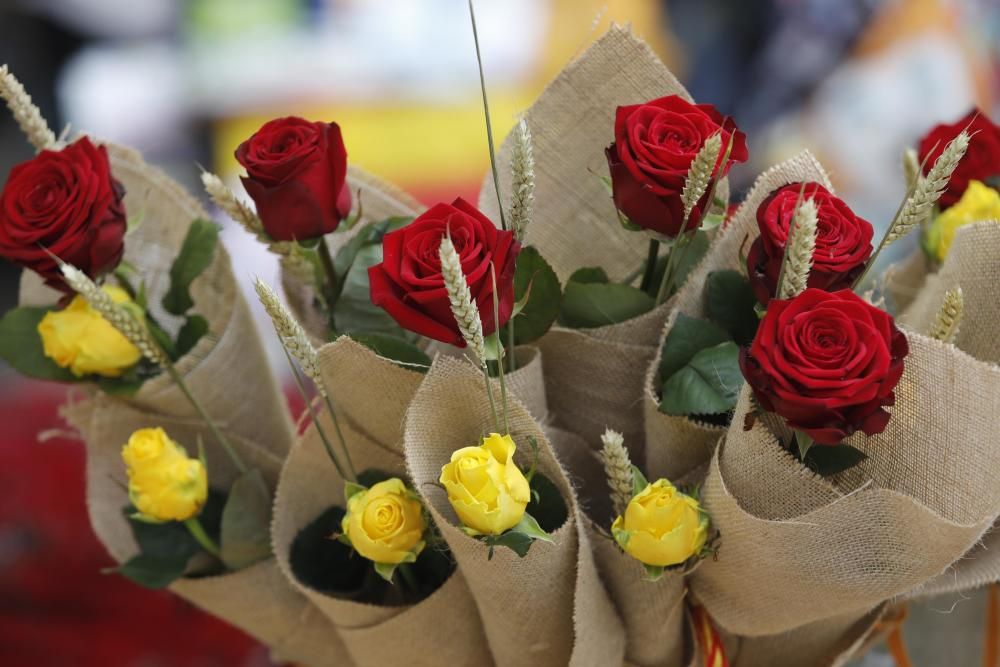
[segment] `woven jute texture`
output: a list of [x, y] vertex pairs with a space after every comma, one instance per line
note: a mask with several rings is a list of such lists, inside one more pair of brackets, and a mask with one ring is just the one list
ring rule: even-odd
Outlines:
[[[347, 179], [352, 195], [355, 207], [362, 206], [362, 223], [381, 221], [391, 217], [416, 217], [426, 208], [411, 196], [395, 186], [356, 166], [349, 164]], [[313, 340], [318, 344], [329, 340], [328, 324], [317, 304], [314, 286], [303, 283], [293, 274], [283, 270], [281, 276], [281, 283], [290, 309]], [[362, 229], [363, 224], [358, 224], [350, 231], [327, 235], [326, 239], [333, 252]]]
[[874, 634], [883, 612], [882, 606], [865, 614], [853, 613], [810, 623], [776, 635], [741, 638], [736, 638], [736, 649], [730, 657], [730, 664], [734, 667], [840, 667], [859, 654], [860, 647]]
[[[273, 549], [282, 572], [332, 623], [354, 661], [359, 665], [407, 664], [431, 667], [440, 664], [467, 665], [490, 665], [491, 660], [477, 609], [461, 572], [455, 571], [439, 589], [417, 604], [401, 606], [374, 605], [318, 591], [296, 576], [289, 561], [292, 543], [300, 531], [331, 506], [344, 506], [344, 481], [328, 457], [315, 424], [311, 424], [289, 455], [283, 468], [276, 496], [272, 532]], [[396, 450], [389, 449], [363, 435], [344, 422], [342, 431], [356, 470], [377, 470], [405, 478], [403, 456]], [[318, 411], [320, 425], [337, 453], [339, 445], [329, 414]]]
[[730, 270], [746, 271], [740, 255], [759, 234], [756, 218], [757, 208], [772, 191], [789, 183], [817, 181], [832, 191], [832, 187], [824, 170], [807, 150], [762, 173], [726, 227], [719, 232], [702, 261], [698, 264], [676, 296], [673, 310], [659, 336], [654, 359], [644, 370], [643, 410], [645, 429], [647, 475], [652, 477], [679, 478], [708, 460], [724, 429], [687, 418], [663, 414], [658, 408], [660, 388], [657, 381], [662, 347], [679, 313], [703, 320], [706, 316], [703, 297], [704, 282], [713, 271]]
[[404, 442], [406, 460], [414, 485], [421, 494], [465, 576], [483, 620], [491, 653], [497, 665], [577, 665], [622, 664], [624, 653], [624, 634], [613, 607], [598, 579], [586, 533], [580, 527], [580, 515], [573, 491], [542, 430], [519, 401], [512, 397], [508, 401], [509, 431], [520, 449], [516, 460], [524, 470], [530, 463], [529, 437], [534, 437], [540, 446], [539, 470], [558, 487], [570, 513], [566, 523], [552, 532], [553, 544], [536, 542], [524, 559], [505, 548], [497, 549], [492, 560], [487, 559], [487, 546], [463, 533], [443, 490], [437, 484], [441, 469], [456, 449], [478, 443], [483, 434], [495, 430], [481, 372], [465, 361], [439, 356], [425, 378], [407, 414]]
[[822, 618], [870, 610], [883, 601], [909, 592], [946, 571], [981, 538], [1000, 513], [1000, 487], [994, 482], [1000, 454], [996, 445], [996, 415], [1000, 413], [1000, 368], [973, 358], [950, 345], [911, 333], [905, 371], [896, 389], [896, 404], [885, 433], [867, 438], [858, 434], [847, 441], [867, 454], [866, 461], [829, 481], [814, 475], [781, 447], [760, 419], [749, 432], [742, 429], [749, 406], [749, 392], [745, 387], [728, 434], [712, 461], [704, 493], [705, 505], [723, 538], [718, 560], [707, 562], [693, 575], [692, 588], [714, 617], [726, 630], [745, 635], [775, 634]]
[[[193, 394], [221, 427], [250, 439], [283, 457], [291, 445], [293, 434], [284, 400], [269, 366], [266, 355], [246, 302], [238, 290], [226, 250], [220, 245], [209, 268], [192, 283], [193, 310], [208, 320], [209, 332], [175, 365]], [[151, 312], [170, 333], [176, 333], [182, 321], [165, 313], [159, 303], [169, 287], [169, 269], [194, 218], [210, 219], [201, 206], [181, 186], [158, 169], [145, 163], [139, 154], [129, 149], [107, 144], [114, 175], [126, 188], [125, 204], [130, 215], [142, 215], [142, 225], [127, 235], [125, 258], [138, 268], [146, 284]], [[195, 410], [165, 372], [146, 382], [135, 396], [118, 401], [156, 414], [177, 417], [195, 417]], [[25, 272], [22, 279], [22, 303], [44, 303], [47, 295], [37, 289], [39, 282], [33, 273]]]
[[[196, 455], [199, 438], [204, 444], [210, 483], [213, 488], [225, 491], [236, 477], [236, 470], [201, 421], [160, 416], [130, 407], [102, 395], [64, 406], [63, 413], [68, 422], [78, 430], [86, 443], [87, 508], [94, 531], [114, 559], [123, 562], [137, 553], [137, 546], [122, 511], [129, 503], [126, 491], [127, 479], [121, 456], [122, 447], [136, 429], [158, 426], [164, 428], [172, 439], [185, 446], [191, 455]], [[170, 590], [210, 613], [240, 628], [269, 646], [279, 649], [281, 655], [311, 665], [345, 664], [346, 653], [329, 622], [308, 610], [313, 606], [291, 587], [272, 558], [235, 573], [212, 577], [180, 579], [170, 586]], [[229, 432], [228, 437], [248, 467], [259, 469], [272, 489], [280, 473], [281, 459], [271, 451], [248, 439]], [[313, 641], [316, 636], [329, 636], [325, 644]]]
[[898, 314], [903, 312], [910, 306], [920, 293], [928, 279], [933, 277], [929, 263], [921, 249], [917, 248], [903, 260], [890, 266], [884, 273], [884, 285], [892, 312]]
[[1000, 223], [987, 221], [964, 226], [958, 230], [949, 252], [938, 273], [927, 280], [923, 288], [900, 319], [901, 324], [914, 331], [927, 332], [940, 308], [947, 290], [961, 286], [964, 302], [964, 314], [954, 343], [958, 348], [983, 361], [996, 363], [1000, 362], [1000, 301], [997, 297], [997, 287], [1000, 283]]

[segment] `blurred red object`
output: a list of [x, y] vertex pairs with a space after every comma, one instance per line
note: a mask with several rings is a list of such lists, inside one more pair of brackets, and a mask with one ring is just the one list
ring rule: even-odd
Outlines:
[[92, 533], [85, 504], [84, 446], [78, 441], [59, 436], [39, 443], [38, 432], [65, 427], [56, 413], [65, 395], [64, 387], [15, 379], [0, 385], [0, 421], [2, 425], [0, 479], [0, 654], [4, 667], [42, 667], [72, 665], [81, 667], [176, 666], [263, 666], [271, 664], [266, 649], [240, 631], [204, 613], [169, 592], [146, 590], [116, 575], [100, 572], [114, 563]]

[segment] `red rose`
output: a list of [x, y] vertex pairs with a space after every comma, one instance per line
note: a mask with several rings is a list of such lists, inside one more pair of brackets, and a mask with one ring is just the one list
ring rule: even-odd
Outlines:
[[938, 202], [942, 209], [949, 207], [956, 203], [965, 191], [970, 180], [982, 181], [996, 188], [996, 181], [1000, 176], [1000, 128], [991, 121], [981, 110], [975, 108], [964, 117], [955, 123], [937, 125], [920, 141], [918, 149], [919, 158], [924, 165], [924, 174], [928, 172], [949, 142], [963, 130], [968, 130], [971, 136], [967, 151], [953, 173], [946, 190]]
[[903, 372], [903, 360], [908, 352], [907, 339], [896, 327], [891, 316], [868, 303], [849, 290], [829, 292], [811, 288], [791, 300], [772, 300], [750, 348], [741, 350], [740, 364], [744, 375], [761, 407], [782, 416], [791, 428], [804, 432], [820, 444], [835, 445], [859, 429], [868, 435], [882, 433], [891, 416], [883, 408], [894, 404], [894, 389]]
[[333, 231], [350, 212], [351, 198], [346, 182], [347, 155], [339, 126], [335, 123], [310, 122], [298, 117], [287, 117], [269, 121], [238, 147], [235, 154], [238, 161], [246, 168], [248, 175], [242, 179], [245, 189], [256, 204], [257, 212], [268, 235], [274, 240], [286, 241], [314, 239]]
[[87, 273], [92, 278], [114, 269], [122, 258], [127, 223], [123, 203], [124, 189], [112, 175], [106, 147], [93, 145], [88, 138], [84, 137], [59, 151], [45, 150], [32, 159], [14, 167], [0, 197], [0, 255], [41, 275], [50, 286], [68, 293], [72, 291], [63, 281], [56, 261], [49, 253]]
[[[828, 291], [849, 288], [865, 266], [872, 252], [873, 227], [869, 222], [859, 217], [842, 201], [818, 183], [808, 183], [802, 195], [803, 199], [812, 198], [816, 205], [818, 214], [817, 236], [812, 268], [808, 280], [808, 286]], [[776, 291], [789, 229], [802, 188], [801, 182], [782, 187], [770, 194], [759, 206], [756, 214], [760, 235], [751, 245], [747, 260], [748, 273], [753, 290], [759, 302], [766, 305]]]
[[[613, 199], [616, 206], [631, 222], [645, 229], [670, 237], [677, 237], [683, 224], [683, 205], [680, 198], [691, 162], [709, 137], [721, 131], [723, 151], [732, 137], [732, 146], [728, 161], [720, 168], [716, 165], [717, 177], [724, 176], [735, 162], [746, 162], [748, 155], [745, 138], [731, 118], [722, 116], [711, 104], [690, 104], [675, 94], [638, 105], [618, 107], [615, 122], [615, 142], [605, 150], [612, 180]], [[696, 229], [708, 204], [707, 193], [692, 211], [689, 229]]]
[[498, 295], [500, 326], [504, 325], [511, 315], [514, 299], [513, 281], [516, 257], [520, 249], [511, 232], [498, 230], [487, 217], [461, 197], [450, 204], [437, 204], [405, 227], [385, 235], [383, 242], [383, 262], [369, 269], [372, 302], [387, 311], [403, 328], [436, 340], [462, 347], [465, 343], [452, 312], [440, 268], [439, 250], [442, 239], [449, 232], [461, 260], [464, 273], [480, 313], [484, 334], [489, 335], [496, 330], [493, 312], [493, 292], [490, 264], [495, 266]]

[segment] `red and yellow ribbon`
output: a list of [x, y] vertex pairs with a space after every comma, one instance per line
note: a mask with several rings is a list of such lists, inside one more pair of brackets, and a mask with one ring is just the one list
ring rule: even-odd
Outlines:
[[706, 611], [701, 606], [693, 606], [692, 612], [697, 640], [701, 648], [705, 667], [729, 667], [729, 663], [726, 657], [721, 639], [710, 618]]

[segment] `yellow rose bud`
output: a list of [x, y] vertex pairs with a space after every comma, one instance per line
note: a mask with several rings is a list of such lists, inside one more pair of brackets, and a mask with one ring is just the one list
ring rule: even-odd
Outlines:
[[680, 564], [701, 551], [707, 540], [709, 521], [697, 500], [679, 491], [667, 480], [661, 479], [650, 484], [630, 501], [623, 516], [619, 516], [612, 525], [612, 533], [618, 544], [629, 554], [646, 565], [665, 567]]
[[[123, 371], [135, 365], [141, 357], [140, 351], [95, 310], [91, 308], [82, 296], [76, 295], [65, 309], [47, 313], [38, 324], [38, 332], [42, 340], [44, 354], [61, 367], [66, 368], [76, 377], [95, 374], [107, 377], [119, 377]], [[132, 304], [128, 294], [120, 287], [104, 286], [103, 290], [118, 304]]]
[[482, 445], [462, 448], [454, 452], [449, 463], [442, 467], [440, 481], [446, 488], [450, 503], [465, 526], [481, 534], [498, 535], [515, 526], [521, 521], [531, 496], [528, 482], [513, 460], [516, 445], [510, 436], [493, 433], [483, 439]]
[[927, 230], [927, 245], [939, 262], [946, 257], [958, 229], [970, 223], [993, 220], [1000, 221], [1000, 193], [979, 181], [972, 180], [958, 202], [938, 215]]
[[160, 428], [146, 428], [134, 432], [122, 452], [122, 457], [126, 465], [129, 482], [128, 488], [130, 500], [143, 517], [156, 521], [183, 521], [197, 515], [206, 502], [208, 491], [206, 468], [199, 458], [192, 458]]
[[423, 539], [426, 528], [422, 505], [397, 477], [373, 485], [370, 489], [356, 493], [349, 499], [347, 511], [342, 521], [342, 531], [360, 555], [374, 562], [394, 565], [415, 560], [425, 546]]

